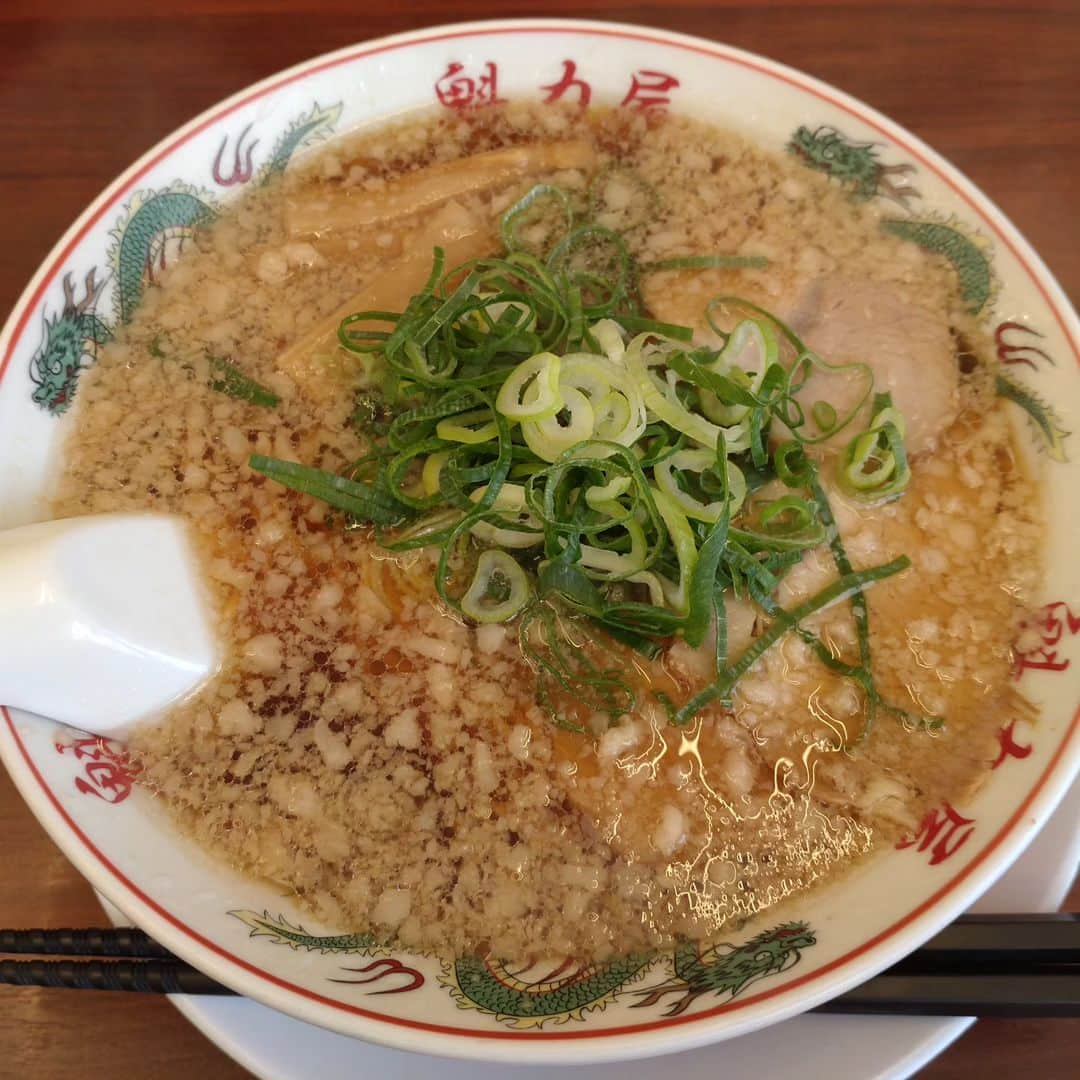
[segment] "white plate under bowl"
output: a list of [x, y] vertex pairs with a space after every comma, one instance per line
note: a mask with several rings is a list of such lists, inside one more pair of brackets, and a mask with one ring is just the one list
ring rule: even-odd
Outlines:
[[[0, 755], [33, 812], [79, 870], [132, 920], [177, 954], [247, 996], [311, 1023], [403, 1049], [520, 1064], [585, 1063], [685, 1051], [782, 1021], [855, 985], [910, 951], [967, 907], [1008, 868], [1052, 812], [1080, 764], [1080, 564], [1073, 551], [1080, 524], [1080, 463], [1038, 457], [1049, 508], [1047, 571], [1036, 645], [1024, 658], [1021, 689], [1040, 707], [1037, 725], [1002, 732], [999, 765], [970, 803], [935, 808], [903, 849], [886, 851], [774, 917], [731, 935], [707, 959], [713, 990], [649, 1004], [615, 979], [573, 965], [559, 967], [556, 992], [544, 980], [404, 954], [365, 957], [270, 886], [233, 873], [184, 839], [129, 775], [122, 752], [16, 712], [0, 716]], [[803, 74], [738, 50], [669, 32], [613, 24], [525, 20], [437, 28], [359, 45], [286, 71], [217, 106], [160, 144], [111, 185], [62, 239], [22, 296], [0, 338], [0, 525], [24, 522], [44, 513], [41, 496], [75, 385], [68, 376], [95, 357], [95, 339], [129, 317], [157, 267], [175, 257], [185, 237], [246, 183], [259, 183], [310, 141], [424, 106], [453, 110], [511, 97], [605, 101], [629, 110], [674, 109], [747, 132], [763, 146], [782, 152], [794, 138], [825, 169], [843, 146], [864, 171], [862, 193], [899, 226], [948, 251], [965, 272], [965, 293], [994, 333], [1010, 377], [1055, 405], [1060, 429], [1077, 431], [1080, 414], [1080, 323], [1038, 257], [988, 199], [924, 144], [867, 106]], [[637, 990], [679, 977], [670, 953], [631, 973]], [[379, 986], [337, 982], [345, 967], [364, 967]], [[1058, 437], [1049, 448], [1065, 459], [1072, 443]], [[559, 1011], [549, 1003], [574, 998], [583, 1007]], [[731, 977], [748, 956], [753, 979]]]

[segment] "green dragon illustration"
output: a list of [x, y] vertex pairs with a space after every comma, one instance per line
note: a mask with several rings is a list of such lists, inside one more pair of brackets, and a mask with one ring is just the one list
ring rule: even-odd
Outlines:
[[999, 287], [992, 266], [992, 252], [988, 241], [972, 230], [962, 227], [957, 219], [941, 220], [929, 218], [924, 220], [904, 219], [887, 219], [880, 224], [884, 230], [916, 244], [932, 254], [941, 255], [951, 263], [960, 281], [961, 296], [972, 314], [978, 315], [990, 304]]
[[[122, 324], [130, 320], [141, 298], [144, 287], [166, 263], [166, 244], [174, 240], [180, 247], [201, 227], [209, 223], [217, 213], [210, 194], [176, 181], [163, 190], [138, 192], [127, 205], [126, 212], [112, 232], [115, 240], [110, 256], [117, 274], [117, 318]], [[342, 112], [343, 104], [321, 107], [317, 103], [290, 123], [259, 172], [258, 181], [261, 185], [283, 171], [298, 149], [330, 133]]]
[[209, 223], [216, 214], [208, 195], [179, 182], [161, 190], [136, 192], [125, 208], [125, 213], [111, 232], [115, 242], [109, 254], [117, 279], [116, 304], [118, 322], [129, 322], [139, 302], [146, 284], [153, 281], [154, 274], [166, 266], [168, 243], [175, 242], [181, 248], [198, 228]]
[[[993, 266], [993, 249], [988, 239], [955, 217], [929, 215], [919, 218], [886, 218], [880, 228], [950, 262], [960, 283], [961, 297], [971, 314], [985, 316], [991, 310], [1001, 285]], [[855, 198], [865, 201], [881, 193], [907, 207], [906, 200], [919, 194], [904, 182], [897, 184], [889, 179], [889, 174], [905, 174], [914, 170], [910, 165], [887, 166], [878, 161], [874, 143], [855, 143], [830, 126], [821, 126], [813, 130], [800, 125], [788, 143], [788, 149], [807, 165], [850, 187]], [[1052, 408], [1025, 385], [1003, 374], [996, 375], [997, 394], [1015, 403], [1027, 413], [1051, 460], [1065, 462], [1064, 439], [1069, 435]]]
[[[882, 228], [950, 261], [960, 281], [962, 298], [972, 314], [978, 315], [987, 311], [993, 303], [1001, 285], [993, 269], [991, 245], [987, 239], [954, 218], [946, 219], [929, 218], [924, 220], [904, 219], [890, 219], [882, 222]], [[995, 377], [995, 386], [998, 396], [1008, 399], [1025, 411], [1032, 422], [1037, 438], [1053, 461], [1066, 462], [1064, 440], [1069, 434], [1052, 407], [1021, 382], [998, 371]]]
[[1056, 462], [1063, 463], [1067, 461], [1064, 443], [1070, 432], [1065, 429], [1052, 407], [1036, 395], [1032, 390], [1017, 379], [998, 373], [995, 378], [995, 387], [998, 395], [1014, 403], [1026, 412], [1042, 442], [1049, 457]]
[[29, 373], [34, 386], [32, 401], [53, 415], [58, 415], [70, 408], [80, 371], [95, 359], [97, 348], [109, 339], [111, 332], [107, 324], [93, 312], [104, 285], [95, 281], [96, 271], [93, 267], [85, 277], [85, 294], [77, 304], [70, 273], [63, 277], [64, 305], [59, 315], [44, 320], [44, 336], [42, 344], [31, 359]]
[[265, 184], [276, 175], [283, 172], [294, 154], [301, 148], [328, 136], [333, 130], [343, 110], [343, 101], [331, 106], [320, 107], [316, 101], [310, 109], [292, 121], [275, 145], [268, 160], [260, 167], [257, 180], [260, 185]]
[[654, 963], [656, 956], [650, 953], [634, 953], [603, 964], [582, 966], [567, 962], [537, 978], [522, 978], [531, 967], [513, 972], [506, 963], [478, 957], [463, 957], [445, 965], [440, 980], [463, 1009], [477, 1009], [514, 1028], [540, 1027], [547, 1021], [565, 1023], [572, 1019], [583, 1019], [586, 1012], [603, 1008]]
[[326, 954], [343, 952], [371, 956], [388, 953], [389, 949], [373, 934], [361, 934], [318, 936], [309, 934], [302, 926], [290, 924], [284, 917], [273, 918], [266, 910], [262, 914], [252, 911], [239, 909], [227, 912], [250, 928], [250, 937], [269, 937], [274, 943], [286, 945], [293, 949], [302, 949]]
[[798, 962], [802, 950], [816, 944], [816, 936], [805, 922], [790, 922], [767, 930], [741, 945], [721, 943], [703, 948], [697, 944], [684, 944], [677, 947], [673, 957], [674, 974], [662, 983], [635, 991], [643, 999], [632, 1006], [636, 1008], [654, 1005], [671, 992], [679, 995], [665, 1011], [665, 1016], [680, 1015], [699, 997], [707, 993], [739, 995], [752, 983], [787, 970]]
[[[114, 326], [131, 320], [146, 287], [167, 264], [174, 249], [181, 249], [198, 229], [210, 223], [217, 213], [211, 194], [177, 181], [161, 189], [136, 192], [127, 203], [111, 232], [113, 242], [107, 257], [115, 280], [113, 292]], [[96, 268], [86, 277], [86, 296], [76, 304], [69, 274], [63, 278], [65, 304], [58, 316], [45, 317], [43, 342], [30, 361], [30, 376], [34, 386], [32, 401], [52, 415], [60, 415], [71, 406], [80, 371], [95, 360], [97, 348], [112, 336], [111, 324], [94, 312], [105, 282], [95, 282]], [[330, 134], [340, 117], [344, 103], [323, 107], [316, 103], [290, 123], [259, 172], [258, 181], [262, 185], [284, 170], [298, 149]]]
[[[672, 1016], [684, 1012], [695, 999], [705, 993], [729, 994], [733, 998], [754, 982], [790, 969], [799, 960], [802, 950], [816, 944], [816, 937], [805, 922], [778, 925], [739, 945], [724, 943], [706, 947], [691, 943], [678, 946], [670, 956], [672, 975], [662, 983], [644, 989], [627, 991], [663, 958], [654, 953], [633, 953], [602, 964], [580, 965], [568, 960], [550, 969], [531, 964], [513, 970], [506, 962], [468, 955], [450, 962], [442, 961], [439, 982], [449, 991], [461, 1009], [477, 1010], [511, 1027], [522, 1029], [583, 1019], [588, 1012], [603, 1009], [620, 994], [630, 992], [644, 998], [631, 1007], [653, 1005], [670, 992], [682, 995], [669, 1006], [665, 1015]], [[370, 934], [315, 936], [279, 916], [236, 909], [229, 913], [250, 928], [252, 937], [265, 937], [291, 948], [328, 953], [384, 954], [391, 951]]]
[[[904, 180], [894, 181], [889, 177], [906, 175], [916, 170], [911, 164], [884, 165], [878, 159], [874, 142], [855, 142], [828, 125], [814, 129], [799, 126], [788, 143], [788, 150], [809, 167], [822, 172], [850, 189], [853, 198], [864, 202], [880, 194], [895, 201], [908, 210], [907, 201], [920, 193]], [[990, 246], [982, 237], [965, 228], [955, 219], [941, 220], [932, 217], [924, 219], [885, 219], [880, 226], [886, 231], [917, 244], [929, 252], [943, 256], [952, 264], [960, 280], [962, 297], [973, 314], [981, 313], [991, 301], [998, 287], [992, 267]]]
[[835, 128], [824, 125], [812, 130], [805, 126], [799, 126], [787, 144], [787, 149], [809, 167], [825, 173], [841, 184], [849, 188], [852, 197], [859, 201], [867, 201], [879, 195], [894, 200], [906, 209], [908, 199], [919, 197], [919, 192], [902, 178], [916, 171], [912, 164], [885, 165], [879, 161], [875, 142], [857, 142], [848, 138]]
[[44, 320], [44, 339], [29, 363], [34, 403], [56, 417], [66, 411], [72, 403], [80, 372], [96, 359], [97, 349], [112, 337], [114, 325], [129, 321], [148, 281], [165, 266], [168, 243], [182, 244], [196, 229], [211, 220], [216, 213], [204, 195], [179, 183], [163, 190], [137, 192], [127, 204], [111, 234], [113, 241], [108, 257], [115, 280], [113, 295], [115, 314], [112, 326], [95, 312], [107, 279], [96, 282], [96, 268], [92, 268], [85, 279], [85, 296], [76, 304], [70, 273], [63, 277], [64, 305], [59, 315]]

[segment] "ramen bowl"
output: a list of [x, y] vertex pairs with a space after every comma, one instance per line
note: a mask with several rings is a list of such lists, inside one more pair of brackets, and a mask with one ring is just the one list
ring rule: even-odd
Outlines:
[[432, 957], [385, 949], [317, 921], [274, 885], [239, 875], [186, 840], [139, 784], [123, 747], [7, 709], [0, 719], [0, 754], [32, 811], [80, 872], [127, 916], [173, 952], [239, 993], [307, 1021], [359, 1038], [422, 1052], [510, 1062], [560, 1064], [642, 1057], [719, 1041], [782, 1020], [848, 990], [907, 954], [966, 908], [1022, 851], [1067, 789], [1080, 764], [1080, 572], [1073, 557], [1080, 466], [1069, 460], [1080, 404], [1080, 325], [1057, 284], [1018, 232], [974, 186], [919, 140], [858, 101], [791, 69], [722, 45], [661, 31], [613, 24], [540, 20], [449, 26], [365, 43], [303, 64], [244, 91], [192, 121], [127, 169], [77, 220], [29, 284], [0, 336], [0, 525], [12, 526], [48, 516], [44, 495], [77, 390], [75, 379], [111, 328], [126, 321], [159, 270], [177, 258], [188, 235], [231, 199], [328, 137], [422, 108], [464, 110], [512, 99], [611, 105], [634, 112], [675, 111], [743, 133], [767, 149], [787, 151], [933, 241], [955, 263], [967, 301], [996, 341], [1014, 393], [1040, 402], [1041, 427], [1016, 408], [1017, 429], [1041, 481], [1049, 514], [1041, 605], [1016, 646], [1015, 678], [1038, 715], [1003, 727], [990, 776], [968, 803], [933, 807], [907, 837], [834, 880], [704, 947], [586, 965], [558, 956], [528, 968], [491, 959]]

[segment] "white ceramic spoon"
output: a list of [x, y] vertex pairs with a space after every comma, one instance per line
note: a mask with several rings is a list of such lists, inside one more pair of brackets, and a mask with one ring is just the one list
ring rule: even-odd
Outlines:
[[0, 532], [0, 703], [45, 716], [91, 733], [122, 739], [137, 725], [197, 688], [218, 666], [218, 646], [203, 582], [183, 519], [163, 514], [113, 513], [29, 525]]

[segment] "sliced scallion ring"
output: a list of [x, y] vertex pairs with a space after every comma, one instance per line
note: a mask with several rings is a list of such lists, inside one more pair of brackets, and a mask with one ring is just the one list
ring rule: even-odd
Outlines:
[[514, 368], [501, 387], [496, 398], [496, 409], [509, 419], [539, 421], [555, 415], [563, 406], [563, 399], [559, 384], [562, 359], [549, 351], [530, 357]]
[[648, 420], [644, 402], [640, 391], [626, 371], [613, 362], [603, 357], [575, 354], [565, 359], [561, 380], [562, 386], [577, 389], [587, 396], [594, 411], [594, 433], [596, 438], [626, 446], [632, 446], [644, 433]]
[[644, 585], [648, 589], [649, 597], [649, 602], [658, 607], [662, 607], [666, 604], [665, 589], [674, 591], [676, 586], [652, 571], [643, 571], [629, 576], [625, 579], [631, 583]]
[[642, 526], [617, 503], [594, 502], [593, 508], [611, 518], [613, 529], [624, 530], [629, 541], [629, 552], [623, 552], [588, 544], [581, 544], [580, 561], [582, 565], [607, 577], [614, 578], [626, 577], [644, 570], [647, 557], [647, 541]]
[[624, 332], [618, 322], [611, 319], [600, 319], [591, 328], [591, 333], [602, 351], [608, 359], [617, 364], [621, 361], [625, 352]]
[[852, 439], [841, 454], [837, 469], [837, 477], [842, 490], [863, 501], [882, 501], [895, 498], [905, 490], [910, 480], [911, 473], [903, 440], [905, 424], [902, 414], [893, 406], [889, 393], [875, 395], [874, 413], [868, 430]]
[[[767, 370], [779, 360], [779, 348], [775, 333], [766, 320], [744, 319], [736, 325], [720, 353], [710, 367], [714, 373], [726, 376], [755, 396], [760, 390]], [[737, 403], [725, 404], [713, 392], [705, 391], [701, 397], [702, 412], [719, 425], [730, 426], [744, 420], [750, 411], [750, 405]]]
[[[653, 474], [658, 487], [668, 495], [689, 518], [711, 524], [718, 520], [724, 509], [724, 500], [704, 503], [680, 487], [675, 472], [701, 473], [716, 466], [716, 454], [703, 450], [682, 450], [653, 465]], [[737, 465], [725, 459], [726, 463], [729, 512], [732, 516], [740, 509], [745, 498], [747, 487], [744, 475]]]
[[631, 477], [624, 475], [616, 475], [604, 485], [593, 485], [586, 489], [585, 496], [586, 502], [595, 509], [602, 504], [611, 502], [631, 489], [632, 482]]
[[529, 601], [531, 590], [526, 573], [513, 557], [500, 549], [488, 549], [480, 554], [473, 580], [461, 600], [461, 610], [468, 617], [479, 623], [498, 623], [507, 621], [519, 613]]
[[561, 389], [563, 400], [563, 407], [558, 413], [543, 420], [522, 422], [521, 431], [527, 445], [539, 458], [552, 463], [565, 451], [593, 437], [595, 417], [594, 411], [587, 396], [574, 387], [564, 385]]
[[663, 520], [676, 553], [680, 574], [678, 585], [665, 584], [664, 592], [669, 606], [679, 614], [685, 615], [688, 608], [688, 595], [689, 583], [697, 562], [698, 550], [695, 538], [686, 516], [674, 500], [661, 490], [653, 489], [652, 494], [656, 506]]

